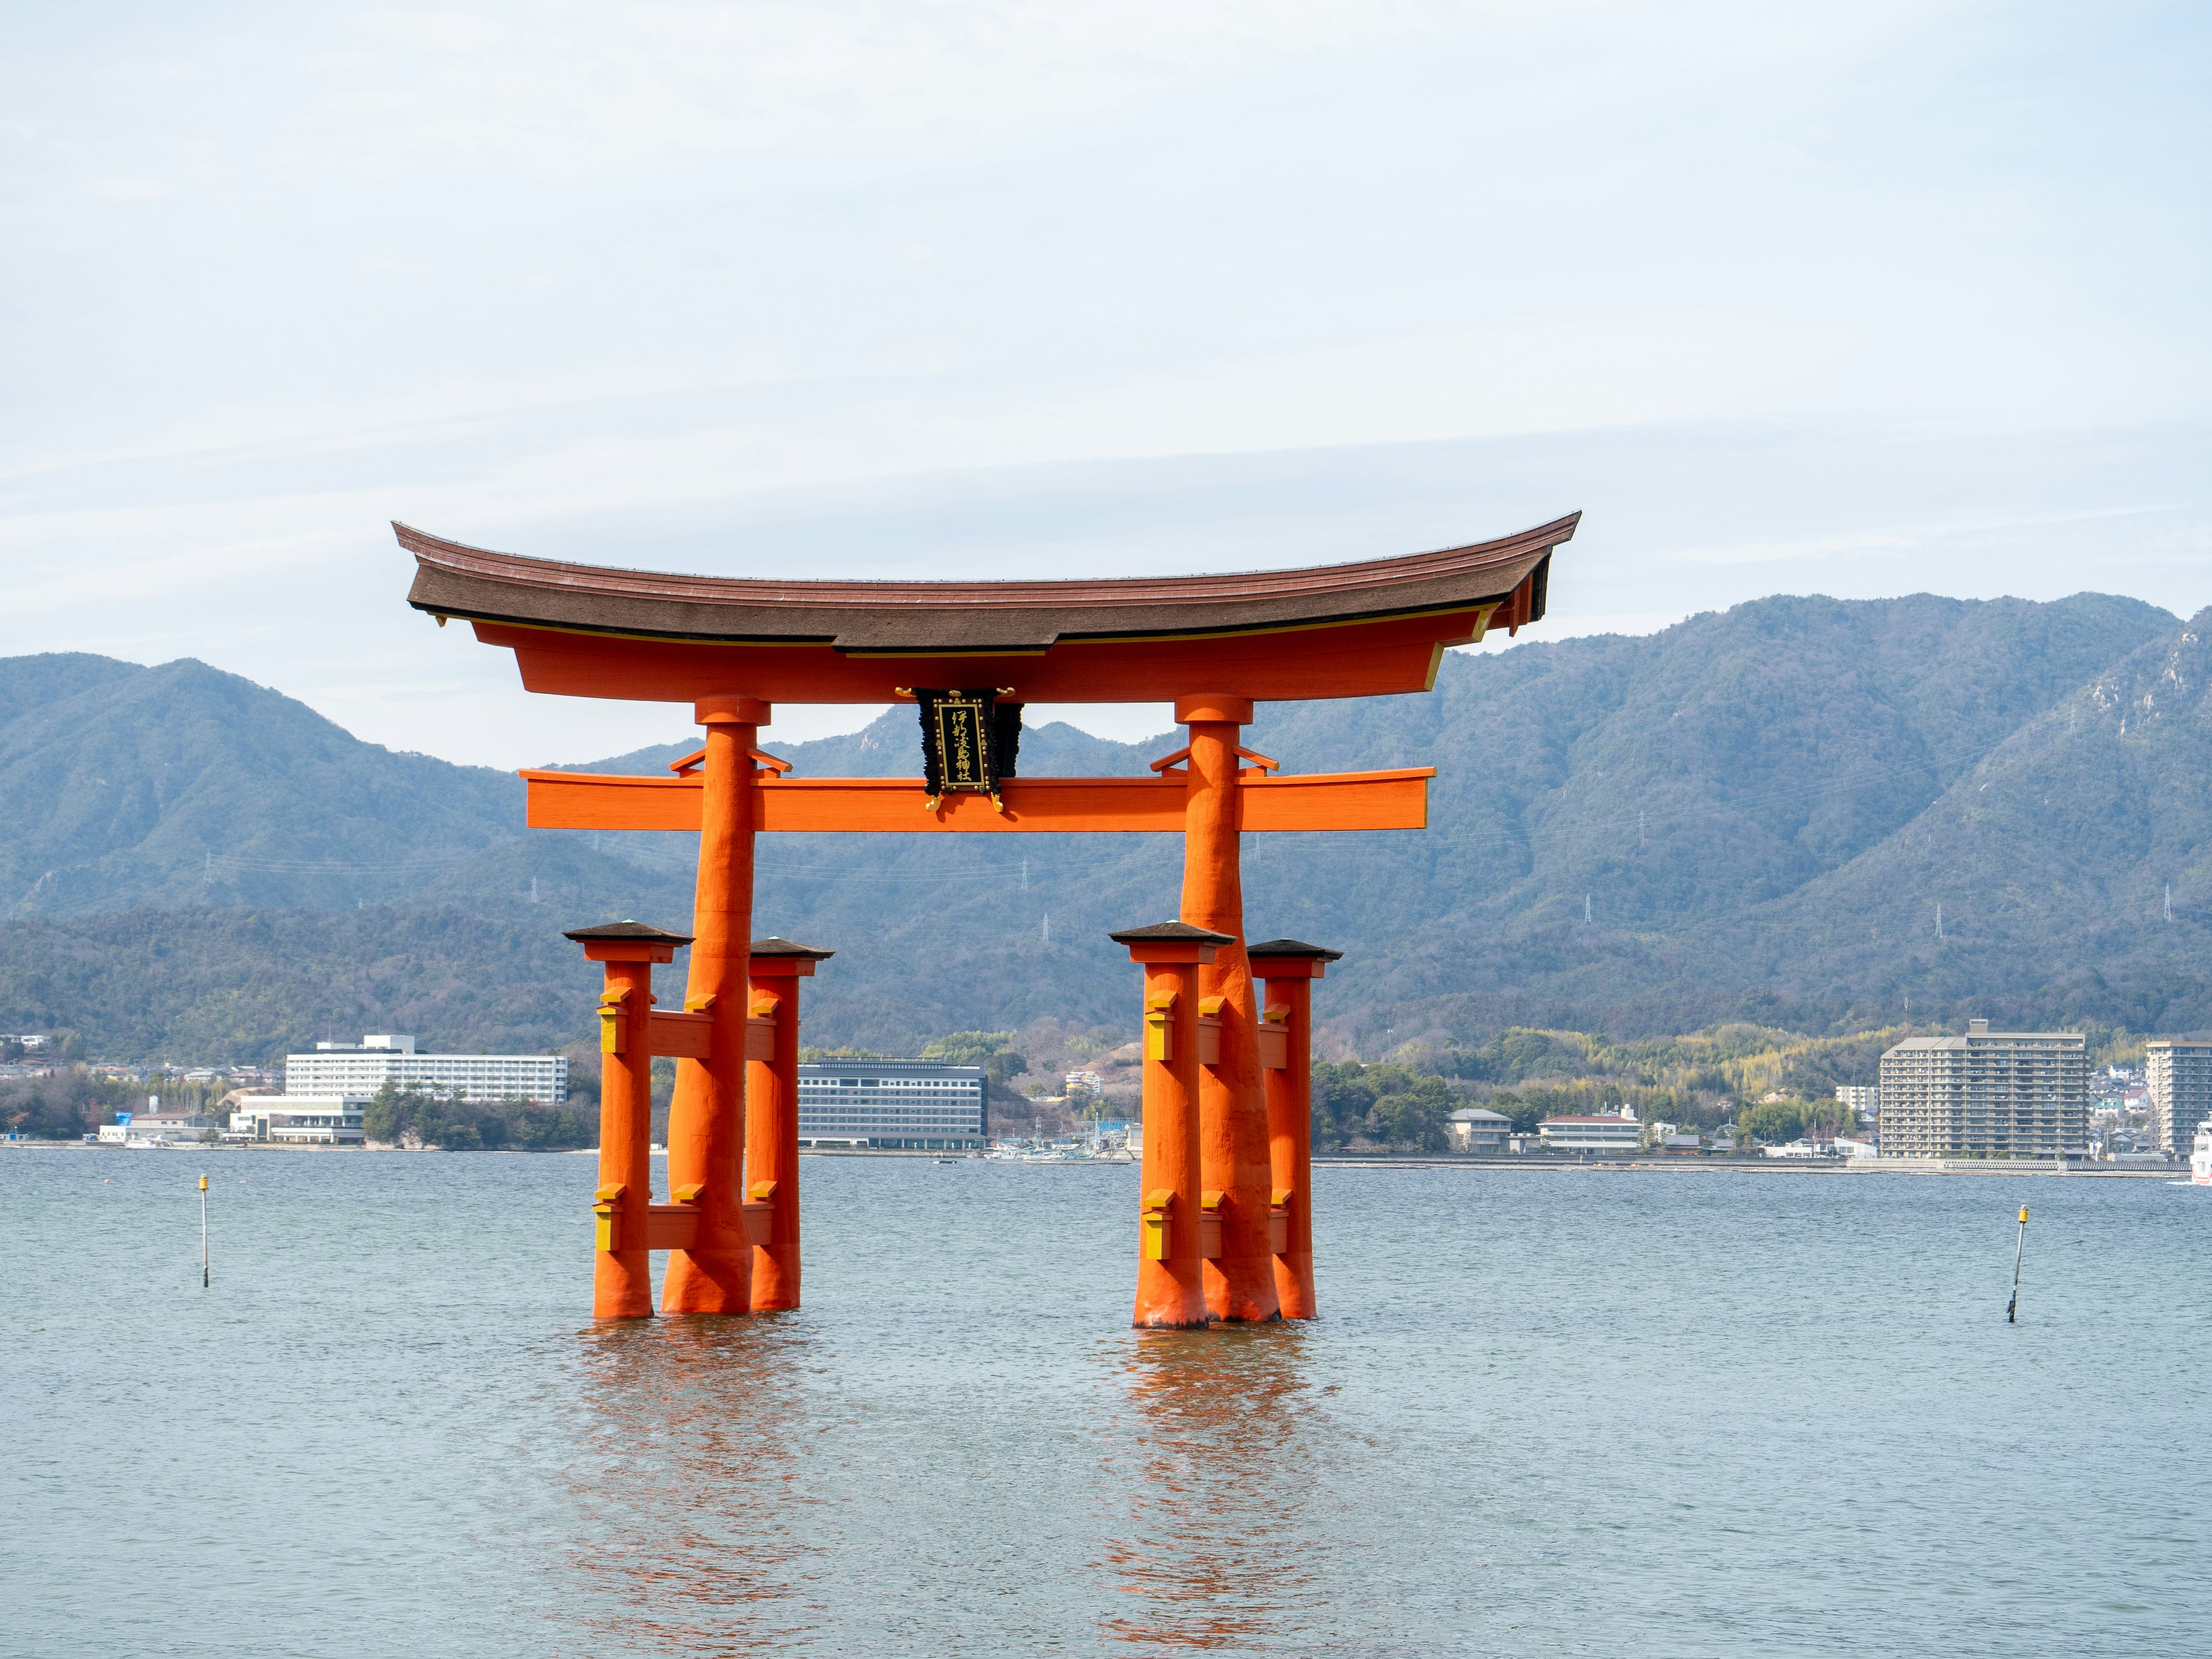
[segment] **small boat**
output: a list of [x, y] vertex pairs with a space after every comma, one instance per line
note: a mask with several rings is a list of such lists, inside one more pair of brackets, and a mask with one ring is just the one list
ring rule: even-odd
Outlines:
[[2208, 1118], [2197, 1127], [2191, 1158], [2191, 1182], [2196, 1186], [2212, 1187], [2212, 1118]]

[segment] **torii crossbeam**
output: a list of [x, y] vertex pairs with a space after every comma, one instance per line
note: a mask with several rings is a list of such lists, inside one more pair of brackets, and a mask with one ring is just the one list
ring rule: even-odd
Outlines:
[[[1312, 1315], [1311, 1214], [1303, 1152], [1270, 1154], [1268, 1049], [1305, 1024], [1304, 986], [1280, 1019], [1261, 1018], [1246, 950], [1239, 863], [1240, 832], [1425, 828], [1429, 769], [1288, 776], [1239, 743], [1256, 702], [1400, 694], [1432, 689], [1443, 651], [1543, 617], [1552, 551], [1574, 534], [1579, 514], [1496, 541], [1363, 563], [1212, 576], [1006, 582], [781, 580], [679, 576], [538, 560], [476, 549], [394, 525], [418, 564], [409, 603], [514, 653], [527, 690], [693, 705], [706, 742], [670, 779], [527, 771], [531, 827], [697, 830], [702, 836], [686, 1011], [668, 1138], [672, 1206], [640, 1204], [653, 1247], [672, 1250], [661, 1302], [666, 1312], [745, 1312], [796, 1304], [796, 1164], [747, 1205], [743, 1149], [775, 1144], [746, 1125], [746, 1060], [752, 1000], [753, 837], [759, 833], [1182, 833], [1187, 852], [1179, 921], [1198, 943], [1125, 935], [1161, 985], [1194, 987], [1176, 1023], [1204, 1041], [1146, 1066], [1146, 1183], [1153, 1164], [1152, 1091], [1194, 1087], [1203, 1215], [1168, 1224], [1164, 1204], [1143, 1233], [1162, 1249], [1203, 1249], [1203, 1312], [1189, 1283], [1167, 1295], [1165, 1271], [1140, 1271], [1137, 1322], [1153, 1326]], [[989, 792], [916, 780], [799, 779], [757, 747], [775, 702], [884, 704], [919, 688], [988, 687], [1006, 703], [1170, 702], [1190, 740], [1146, 779], [991, 778]], [[611, 1295], [603, 1270], [597, 1313], [650, 1312], [641, 1283]], [[1300, 945], [1269, 975], [1315, 976], [1334, 953]], [[634, 1061], [672, 1017], [629, 1023]], [[755, 1257], [767, 1237], [788, 1242], [787, 1256]], [[603, 1250], [619, 1224], [603, 1204]], [[781, 1112], [796, 1105], [764, 1083]]]

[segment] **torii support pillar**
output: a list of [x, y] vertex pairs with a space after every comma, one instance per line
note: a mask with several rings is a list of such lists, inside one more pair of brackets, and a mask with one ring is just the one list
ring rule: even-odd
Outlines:
[[703, 749], [678, 766], [702, 772], [701, 833], [686, 1011], [708, 1013], [714, 1030], [710, 1058], [679, 1060], [667, 1134], [671, 1188], [695, 1191], [700, 1212], [697, 1245], [670, 1252], [663, 1291], [662, 1308], [670, 1313], [744, 1313], [750, 1310], [752, 1251], [743, 1218], [742, 1163], [745, 1143], [745, 1042], [753, 884], [757, 729], [771, 719], [770, 705], [749, 696], [726, 696], [700, 700], [694, 715], [707, 730]]
[[605, 982], [600, 1003], [602, 1059], [599, 1186], [594, 1198], [598, 1228], [592, 1310], [595, 1317], [646, 1317], [653, 1312], [650, 1283], [652, 964], [667, 962], [690, 939], [628, 921], [602, 927], [570, 931], [564, 936], [584, 945], [586, 959], [605, 963]]
[[800, 1221], [798, 1147], [799, 979], [813, 975], [816, 964], [835, 952], [770, 937], [751, 942], [750, 952], [750, 1011], [746, 1085], [749, 1106], [746, 1121], [747, 1210], [763, 1218], [755, 1234], [750, 1284], [753, 1311], [771, 1311], [798, 1307], [800, 1300]]
[[1218, 1060], [1210, 1056], [1200, 1078], [1199, 1101], [1203, 1188], [1219, 1195], [1208, 1206], [1219, 1218], [1221, 1252], [1205, 1269], [1206, 1300], [1211, 1316], [1226, 1321], [1256, 1322], [1279, 1318], [1281, 1313], [1269, 1246], [1270, 1167], [1267, 1118], [1258, 1048], [1258, 1010], [1243, 942], [1240, 848], [1242, 760], [1255, 759], [1261, 771], [1275, 764], [1240, 747], [1241, 728], [1254, 718], [1249, 698], [1207, 694], [1179, 698], [1174, 715], [1188, 728], [1185, 819], [1186, 855], [1181, 909], [1182, 921], [1228, 936], [1200, 977], [1200, 1013], [1218, 1024]]
[[1209, 1323], [1203, 1275], [1206, 1232], [1200, 1150], [1200, 974], [1231, 940], [1227, 935], [1177, 921], [1112, 933], [1145, 969], [1139, 1249], [1133, 1324], [1140, 1328], [1193, 1328]]
[[1311, 986], [1342, 953], [1291, 939], [1274, 939], [1248, 947], [1251, 972], [1268, 987], [1261, 1041], [1272, 1176], [1272, 1211], [1282, 1236], [1274, 1241], [1273, 1272], [1281, 1311], [1285, 1318], [1313, 1318], [1317, 1313], [1313, 1271], [1313, 1231], [1311, 1202]]

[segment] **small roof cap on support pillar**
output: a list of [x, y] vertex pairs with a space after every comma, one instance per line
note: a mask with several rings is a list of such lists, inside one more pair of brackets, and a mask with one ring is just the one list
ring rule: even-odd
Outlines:
[[676, 950], [692, 943], [692, 936], [675, 933], [628, 919], [596, 927], [565, 931], [564, 937], [584, 945], [586, 959], [597, 961], [639, 961], [664, 963], [671, 961]]
[[817, 963], [836, 955], [833, 950], [806, 945], [775, 936], [753, 940], [748, 948], [752, 975], [790, 975], [812, 976]]
[[1290, 939], [1279, 939], [1249, 945], [1247, 953], [1254, 976], [1261, 978], [1323, 978], [1326, 963], [1340, 960], [1343, 952]]
[[1201, 965], [1211, 964], [1218, 948], [1235, 943], [1234, 937], [1177, 921], [1110, 933], [1109, 938], [1129, 947], [1132, 960], [1138, 963], [1193, 963]]

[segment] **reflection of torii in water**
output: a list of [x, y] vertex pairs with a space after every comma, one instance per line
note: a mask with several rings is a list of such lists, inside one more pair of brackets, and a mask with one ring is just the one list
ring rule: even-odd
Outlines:
[[[685, 1014], [651, 1012], [649, 973], [685, 936], [586, 929], [587, 953], [609, 963], [596, 1314], [650, 1315], [649, 1250], [671, 1250], [662, 1307], [670, 1312], [744, 1312], [797, 1305], [799, 1279], [795, 1086], [797, 979], [828, 952], [750, 939], [754, 836], [760, 832], [961, 833], [1182, 832], [1187, 853], [1179, 922], [1117, 936], [1146, 966], [1145, 1150], [1138, 1323], [1174, 1325], [1313, 1315], [1303, 991], [1336, 953], [1284, 940], [1255, 972], [1285, 988], [1263, 1017], [1243, 937], [1240, 832], [1424, 828], [1429, 769], [1290, 776], [1238, 742], [1257, 702], [1403, 694], [1432, 688], [1443, 650], [1543, 617], [1551, 550], [1572, 537], [1579, 514], [1494, 542], [1361, 563], [1209, 576], [1036, 582], [832, 581], [684, 577], [544, 561], [476, 550], [395, 526], [419, 566], [409, 603], [514, 653], [527, 690], [692, 704], [707, 740], [665, 780], [527, 771], [531, 827], [700, 831], [700, 859]], [[801, 779], [757, 746], [775, 702], [879, 704], [922, 696], [958, 757], [933, 754], [929, 781]], [[1011, 764], [1023, 702], [1171, 702], [1190, 741], [1141, 779], [1022, 779]], [[653, 1204], [645, 1111], [623, 1103], [655, 1053], [679, 1057], [668, 1136], [671, 1202]]]

